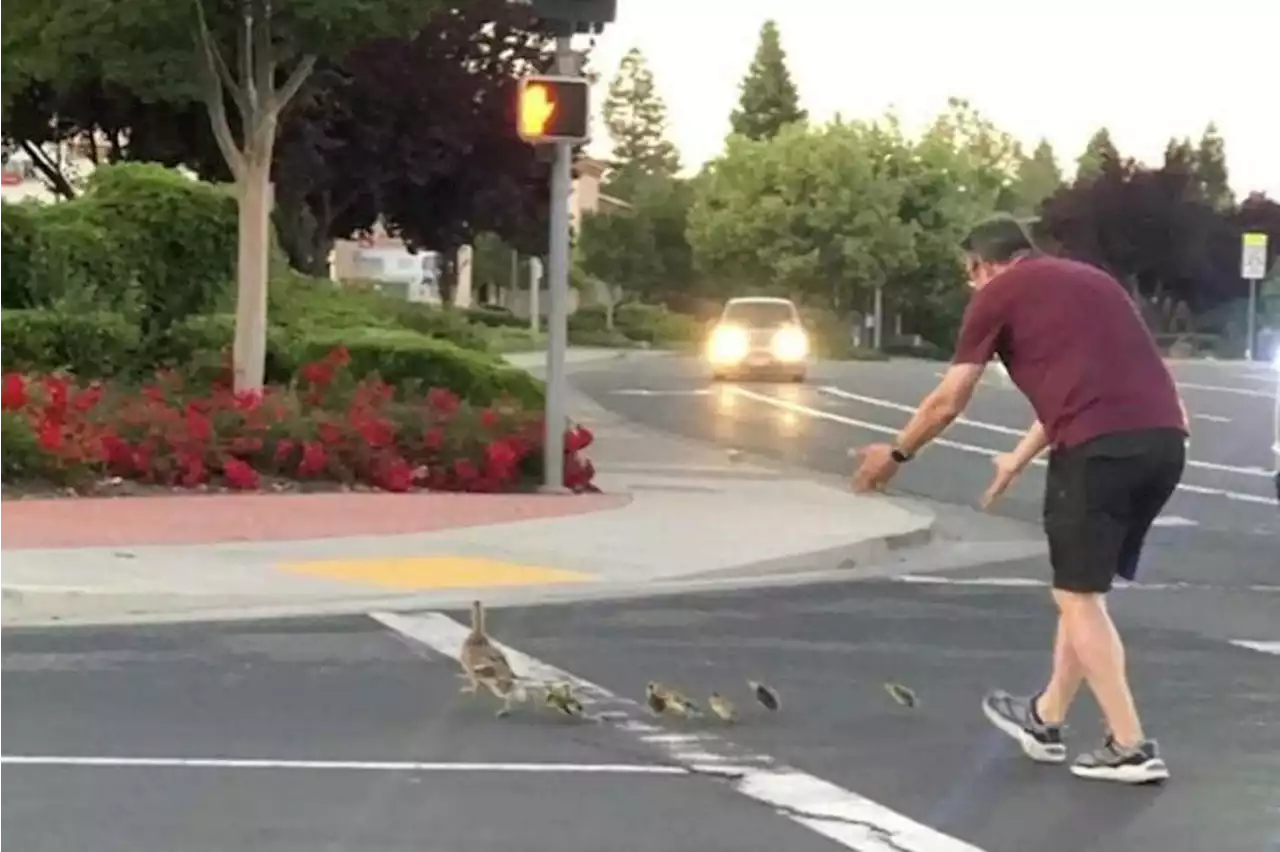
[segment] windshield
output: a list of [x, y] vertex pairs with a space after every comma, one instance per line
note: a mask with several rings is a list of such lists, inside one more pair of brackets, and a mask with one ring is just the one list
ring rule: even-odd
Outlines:
[[724, 313], [723, 320], [753, 328], [772, 327], [792, 322], [795, 318], [793, 306], [785, 302], [759, 301], [745, 301], [741, 302], [732, 302], [727, 305]]

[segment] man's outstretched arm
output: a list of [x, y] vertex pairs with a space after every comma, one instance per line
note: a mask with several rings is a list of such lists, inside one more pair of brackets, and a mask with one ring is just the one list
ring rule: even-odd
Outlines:
[[1010, 456], [1016, 471], [1020, 472], [1047, 448], [1049, 442], [1047, 434], [1041, 422], [1037, 420], [1032, 424]]
[[909, 422], [899, 435], [896, 444], [897, 448], [908, 455], [913, 455], [944, 431], [963, 411], [968, 404], [985, 370], [985, 363], [958, 363], [951, 366], [936, 389], [926, 396]]

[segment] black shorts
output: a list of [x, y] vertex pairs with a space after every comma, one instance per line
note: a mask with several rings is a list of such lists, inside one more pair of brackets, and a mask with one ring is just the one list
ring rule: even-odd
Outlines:
[[1105, 435], [1076, 446], [1050, 452], [1044, 507], [1044, 524], [1048, 539], [1054, 588], [1068, 591], [1102, 593], [1109, 591], [1115, 576], [1133, 580], [1145, 536], [1175, 490], [1185, 466], [1186, 436], [1177, 429], [1155, 429]]

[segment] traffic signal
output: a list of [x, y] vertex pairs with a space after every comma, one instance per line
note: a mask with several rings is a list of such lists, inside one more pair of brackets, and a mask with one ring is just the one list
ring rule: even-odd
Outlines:
[[617, 0], [532, 0], [531, 4], [534, 15], [551, 26], [556, 35], [567, 35], [573, 33], [602, 33], [605, 24], [612, 23], [616, 17]]
[[584, 78], [556, 76], [530, 76], [519, 80], [517, 111], [517, 132], [521, 139], [534, 144], [558, 142], [582, 142], [588, 138], [589, 128], [588, 82]]

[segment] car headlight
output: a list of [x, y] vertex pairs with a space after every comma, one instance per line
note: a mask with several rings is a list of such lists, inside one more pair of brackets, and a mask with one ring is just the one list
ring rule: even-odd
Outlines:
[[772, 343], [772, 350], [775, 357], [780, 361], [791, 362], [803, 360], [808, 354], [809, 344], [807, 336], [802, 329], [795, 327], [785, 327], [775, 334]]
[[720, 325], [715, 328], [711, 336], [708, 347], [708, 356], [713, 363], [722, 364], [727, 364], [739, 362], [745, 358], [749, 349], [749, 339], [745, 330], [736, 326], [726, 325]]

